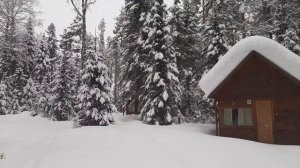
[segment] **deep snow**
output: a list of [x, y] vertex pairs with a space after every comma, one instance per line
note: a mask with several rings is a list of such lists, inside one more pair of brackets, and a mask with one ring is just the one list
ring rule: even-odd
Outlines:
[[108, 168], [258, 168], [262, 167], [267, 168], [300, 168], [300, 146], [283, 146], [263, 144], [249, 141], [229, 138], [218, 137], [214, 136], [214, 125], [189, 124], [177, 125], [164, 127], [160, 126], [151, 126], [142, 124], [135, 116], [125, 116], [115, 115], [117, 123], [108, 127], [86, 127], [73, 129], [71, 122], [53, 122], [41, 117], [31, 117], [27, 112], [19, 115], [14, 115], [0, 116], [0, 153], [5, 153], [6, 158], [0, 161], [0, 168], [97, 168], [101, 167]]

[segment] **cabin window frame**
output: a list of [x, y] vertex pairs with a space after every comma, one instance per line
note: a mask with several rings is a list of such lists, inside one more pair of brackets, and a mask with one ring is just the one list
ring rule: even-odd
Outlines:
[[[222, 127], [226, 127], [235, 128], [235, 127], [242, 128], [251, 128], [256, 127], [256, 121], [255, 116], [256, 118], [255, 112], [256, 114], [255, 107], [251, 106], [248, 106], [242, 105], [240, 106], [227, 106], [221, 107], [219, 111], [222, 114], [220, 115], [218, 120], [219, 120], [220, 125], [222, 125]], [[233, 125], [229, 125], [225, 123], [225, 109], [251, 109], [252, 111], [252, 125], [239, 125], [237, 124], [238, 125], [231, 124]]]
[[249, 107], [245, 108], [224, 108], [223, 112], [224, 116], [223, 119], [224, 125], [229, 126], [252, 126], [254, 125], [253, 114], [253, 109]]

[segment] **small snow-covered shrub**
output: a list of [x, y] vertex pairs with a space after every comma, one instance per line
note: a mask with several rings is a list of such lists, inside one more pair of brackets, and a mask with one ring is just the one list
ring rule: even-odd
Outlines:
[[77, 117], [73, 119], [73, 128], [80, 128], [81, 127], [80, 123], [80, 119]]

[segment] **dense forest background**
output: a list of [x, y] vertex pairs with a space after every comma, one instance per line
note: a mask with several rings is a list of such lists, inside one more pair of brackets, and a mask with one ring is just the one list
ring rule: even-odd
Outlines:
[[65, 29], [63, 34], [58, 38], [54, 24], [50, 24], [45, 33], [37, 34], [34, 29], [39, 23], [35, 0], [0, 0], [0, 115], [16, 114], [26, 111], [31, 111], [33, 116], [39, 114], [57, 121], [74, 120], [77, 126], [92, 125], [108, 125], [114, 122], [112, 113], [116, 112], [140, 114], [139, 119], [148, 124], [154, 124], [167, 125], [180, 122], [213, 122], [215, 103], [211, 100], [204, 98], [204, 94], [198, 86], [198, 82], [204, 74], [214, 66], [231, 47], [245, 37], [256, 35], [264, 36], [275, 40], [300, 56], [300, 0], [174, 0], [173, 5], [167, 6], [163, 0], [125, 0], [125, 5], [120, 11], [114, 31], [114, 36], [105, 39], [106, 25], [105, 19], [99, 20], [98, 36], [87, 32], [86, 23], [87, 18], [86, 14], [96, 0], [68, 0], [69, 4], [74, 7], [75, 14], [74, 21]]

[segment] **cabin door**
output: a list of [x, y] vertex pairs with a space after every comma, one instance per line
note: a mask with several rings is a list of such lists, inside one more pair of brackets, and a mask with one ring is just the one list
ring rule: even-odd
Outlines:
[[272, 100], [258, 100], [260, 101], [256, 101], [256, 110], [257, 118], [258, 136], [258, 141], [264, 143], [270, 143], [270, 144], [274, 143], [273, 128], [273, 105]]

